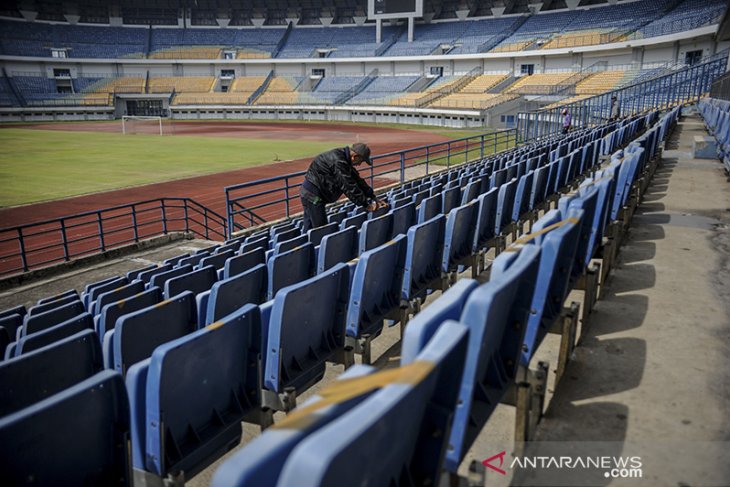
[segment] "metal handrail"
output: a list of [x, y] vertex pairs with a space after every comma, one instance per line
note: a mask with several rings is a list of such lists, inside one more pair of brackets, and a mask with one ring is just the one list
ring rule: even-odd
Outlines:
[[[432, 173], [434, 166], [447, 168], [452, 165], [470, 162], [515, 146], [517, 141], [516, 129], [507, 129], [499, 131], [442, 142], [384, 154], [373, 157], [373, 164], [363, 172], [368, 171], [363, 176], [374, 187], [387, 184], [383, 179], [389, 176], [389, 183], [402, 183], [407, 180], [406, 171], [418, 167], [424, 167], [426, 175]], [[299, 211], [299, 191], [306, 172], [301, 171], [293, 173], [225, 187], [227, 225], [229, 238], [237, 231], [262, 223], [283, 217], [290, 217]], [[377, 185], [376, 178], [380, 178]]]
[[227, 234], [227, 218], [189, 198], [159, 198], [101, 209], [34, 223], [0, 229], [0, 275], [4, 275], [27, 271], [80, 257], [105, 251], [152, 237], [173, 232], [188, 232], [200, 238], [224, 240]]

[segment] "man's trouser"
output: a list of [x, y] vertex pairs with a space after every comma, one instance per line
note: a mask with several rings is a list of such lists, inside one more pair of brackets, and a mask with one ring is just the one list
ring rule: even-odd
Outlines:
[[328, 223], [325, 207], [325, 204], [320, 197], [304, 188], [302, 188], [300, 193], [303, 209], [303, 223], [302, 232], [304, 233], [313, 228], [325, 225]]

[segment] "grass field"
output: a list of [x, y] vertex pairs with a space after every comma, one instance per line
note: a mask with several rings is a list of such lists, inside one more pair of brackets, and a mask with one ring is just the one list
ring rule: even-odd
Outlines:
[[128, 137], [118, 134], [73, 132], [12, 128], [0, 129], [0, 207], [13, 206], [108, 190], [243, 168], [273, 162], [277, 156], [281, 160], [291, 160], [312, 156], [331, 148], [333, 143], [349, 143], [348, 139], [321, 142], [276, 140], [274, 153], [271, 140], [192, 136], [161, 137], [153, 135], [139, 135]]

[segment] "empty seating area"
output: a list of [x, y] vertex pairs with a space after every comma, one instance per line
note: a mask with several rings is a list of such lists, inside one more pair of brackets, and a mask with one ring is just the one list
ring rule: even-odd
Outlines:
[[169, 93], [173, 92], [190, 93], [206, 93], [211, 92], [216, 81], [214, 77], [210, 76], [191, 76], [187, 77], [150, 77], [148, 85], [148, 93]]
[[[561, 317], [568, 292], [584, 282], [583, 319], [589, 318], [597, 290], [614, 261], [616, 249], [654, 169], [659, 146], [677, 119], [677, 108], [661, 116], [653, 112], [543, 140], [409, 181], [384, 193], [391, 208], [371, 214], [347, 202], [328, 207], [329, 224], [302, 234], [300, 218], [293, 218], [210, 247], [39, 300], [34, 306], [0, 310], [0, 336], [5, 350], [0, 372], [3, 384], [17, 384], [0, 402], [0, 466], [12, 484], [30, 478], [49, 484], [64, 479], [73, 484], [131, 484], [130, 476], [150, 482], [189, 480], [242, 441], [241, 421], [269, 428], [217, 468], [212, 485], [320, 485], [326, 477], [331, 485], [388, 485], [403, 477], [434, 486], [443, 471], [455, 474], [471, 444], [532, 359], [551, 323]], [[380, 373], [372, 367], [371, 344], [387, 325], [399, 324], [403, 333], [400, 366]], [[308, 401], [298, 405], [296, 397], [321, 381], [329, 364], [343, 364], [347, 371]], [[487, 267], [487, 253], [492, 264], [488, 282], [481, 284], [458, 275], [468, 269], [475, 278]], [[570, 359], [575, 337], [568, 332], [566, 346], [558, 364]], [[290, 413], [272, 426], [274, 410]], [[591, 265], [594, 258], [601, 259], [600, 273]], [[434, 295], [429, 306], [420, 309], [428, 295]], [[387, 448], [390, 460], [382, 463], [382, 451]]]
[[712, 136], [716, 139], [717, 147], [717, 155], [724, 165], [727, 172], [730, 173], [730, 101], [711, 98], [705, 98], [699, 102], [699, 108], [708, 130]]
[[575, 72], [560, 72], [558, 73], [544, 73], [528, 75], [523, 76], [506, 90], [506, 93], [521, 94], [545, 94], [555, 89], [556, 85], [559, 85], [564, 82], [569, 78], [576, 74]]
[[299, 85], [302, 81], [302, 77], [280, 76], [276, 76], [271, 79], [269, 84], [261, 95], [255, 100], [254, 104], [259, 105], [280, 105], [297, 104], [299, 99], [299, 95], [296, 90]]
[[627, 78], [631, 77], [626, 71], [616, 70], [608, 70], [596, 73], [577, 83], [575, 89], [576, 95], [591, 95], [604, 93], [617, 88], [625, 83]]

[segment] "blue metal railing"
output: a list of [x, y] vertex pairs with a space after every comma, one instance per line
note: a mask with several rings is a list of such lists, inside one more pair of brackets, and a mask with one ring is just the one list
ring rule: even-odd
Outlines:
[[189, 198], [161, 198], [101, 209], [35, 223], [0, 229], [0, 275], [19, 273], [84, 256], [106, 251], [145, 239], [174, 232], [189, 232], [198, 237], [207, 239], [222, 240], [227, 236], [226, 218]]
[[[447, 168], [453, 165], [472, 161], [515, 146], [517, 141], [517, 129], [508, 129], [491, 133], [472, 136], [380, 155], [373, 157], [373, 166], [361, 168], [362, 175], [375, 188], [397, 183], [404, 183], [409, 177], [406, 171], [418, 169], [419, 175], [430, 174], [436, 168]], [[234, 232], [283, 217], [290, 217], [301, 209], [299, 191], [306, 171], [301, 171], [280, 176], [263, 179], [231, 186], [225, 188], [228, 237], [232, 236]]]
[[610, 118], [612, 97], [616, 96], [620, 111], [620, 116], [625, 117], [644, 112], [650, 109], [666, 109], [681, 104], [698, 101], [700, 97], [708, 93], [714, 80], [726, 72], [729, 49], [703, 59], [695, 65], [679, 68], [673, 72], [585, 99], [558, 107], [531, 112], [518, 113], [518, 132], [521, 140], [537, 139], [557, 133], [562, 129], [562, 110], [567, 109], [572, 118], [572, 127], [577, 128], [586, 127], [604, 123]]

